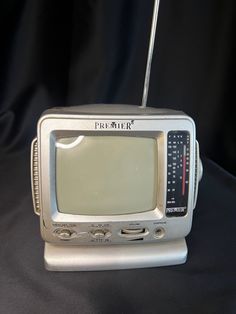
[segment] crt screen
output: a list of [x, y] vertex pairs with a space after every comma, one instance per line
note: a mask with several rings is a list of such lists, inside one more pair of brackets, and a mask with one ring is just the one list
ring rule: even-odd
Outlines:
[[150, 138], [118, 136], [81, 136], [74, 138], [65, 138], [57, 140], [56, 147], [56, 190], [57, 204], [59, 212], [68, 214], [91, 215], [116, 215], [142, 212], [151, 210], [156, 207], [157, 163], [157, 144], [156, 139]]

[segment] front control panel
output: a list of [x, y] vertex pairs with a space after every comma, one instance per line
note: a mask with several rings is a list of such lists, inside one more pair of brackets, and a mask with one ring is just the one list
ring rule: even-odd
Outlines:
[[167, 186], [166, 209], [166, 217], [177, 217], [186, 215], [187, 211], [188, 198], [189, 182], [190, 142], [190, 136], [188, 131], [168, 131], [167, 154]]
[[76, 228], [57, 228], [53, 230], [53, 235], [61, 241], [79, 240], [80, 244], [91, 244], [100, 243], [108, 244], [115, 241], [116, 242], [120, 240], [122, 243], [126, 242], [135, 241], [150, 240], [154, 241], [163, 238], [165, 234], [165, 224], [162, 224], [153, 222], [150, 227], [152, 228], [143, 227], [142, 225], [135, 226], [131, 226], [127, 228], [118, 228], [112, 232], [112, 228], [102, 228], [104, 227], [96, 228], [92, 228], [86, 231], [79, 230]]

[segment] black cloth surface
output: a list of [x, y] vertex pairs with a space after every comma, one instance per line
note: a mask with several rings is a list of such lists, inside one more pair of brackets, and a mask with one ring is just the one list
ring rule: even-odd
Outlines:
[[[0, 130], [0, 148], [5, 151], [19, 150], [28, 145], [30, 140], [35, 136], [37, 121], [43, 110], [55, 106], [80, 105], [90, 103], [115, 103], [139, 105], [141, 101], [153, 7], [153, 0], [105, 0], [71, 1], [66, 2], [41, 0], [31, 1], [2, 0], [0, 4]], [[160, 4], [157, 32], [150, 83], [149, 106], [182, 110], [193, 118], [197, 126], [197, 136], [201, 146], [201, 153], [212, 159], [228, 170], [236, 174], [236, 126], [234, 122], [235, 94], [235, 24], [236, 2], [232, 0], [204, 0], [194, 1], [184, 0], [180, 3], [173, 0], [162, 0]]]
[[187, 239], [189, 254], [186, 264], [159, 268], [112, 271], [70, 273], [66, 272], [55, 273], [46, 271], [43, 264], [43, 242], [40, 237], [38, 217], [33, 212], [30, 190], [29, 169], [29, 151], [2, 157], [0, 165], [1, 175], [0, 187], [2, 196], [0, 206], [1, 215], [0, 224], [1, 235], [0, 256], [0, 313], [18, 314], [33, 313], [151, 313], [216, 313], [222, 314], [235, 313], [236, 308], [235, 269], [236, 260], [235, 255], [235, 227], [236, 179], [209, 160], [204, 160], [204, 176], [200, 186], [198, 203], [194, 213], [193, 228]]
[[36, 132], [36, 123], [43, 110], [56, 106], [80, 105], [91, 103], [125, 103], [139, 105], [141, 101], [153, 5], [152, 0], [90, 0], [86, 1], [2, 0], [0, 6], [0, 206], [0, 314], [43, 313], [195, 313], [236, 314], [235, 230], [236, 212], [236, 126], [234, 119], [235, 95], [235, 20], [236, 4], [235, 0], [161, 1], [148, 102], [150, 106], [183, 110], [195, 120], [203, 160], [204, 176], [200, 185], [198, 202], [194, 213], [193, 228], [187, 239], [189, 254], [186, 265], [148, 269], [98, 272], [57, 273], [47, 272], [43, 265], [43, 242], [40, 237], [39, 220], [33, 213], [30, 182], [29, 159], [29, 145]]

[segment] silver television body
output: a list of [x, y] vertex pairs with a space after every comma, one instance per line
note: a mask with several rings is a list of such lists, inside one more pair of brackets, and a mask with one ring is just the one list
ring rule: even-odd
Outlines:
[[[187, 249], [185, 238], [191, 229], [193, 213], [197, 198], [198, 184], [202, 175], [202, 168], [196, 136], [194, 121], [183, 112], [166, 109], [142, 108], [130, 105], [87, 105], [73, 107], [55, 108], [44, 112], [38, 122], [37, 137], [32, 141], [31, 158], [31, 176], [33, 200], [35, 213], [40, 216], [40, 228], [42, 237], [45, 242], [44, 260], [47, 269], [68, 271], [79, 270], [103, 270], [161, 266], [185, 263], [187, 256]], [[148, 137], [156, 140], [158, 152], [157, 165], [157, 201], [156, 208], [144, 212], [118, 215], [83, 215], [62, 213], [58, 209], [56, 193], [56, 143], [58, 139], [68, 136], [87, 136], [115, 136]]]

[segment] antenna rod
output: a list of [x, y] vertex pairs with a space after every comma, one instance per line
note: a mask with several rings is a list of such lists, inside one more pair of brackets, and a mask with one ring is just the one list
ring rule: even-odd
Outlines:
[[145, 77], [144, 84], [142, 100], [141, 108], [146, 108], [149, 88], [150, 77], [152, 61], [154, 47], [156, 31], [157, 22], [158, 16], [159, 6], [160, 0], [155, 0], [154, 5], [152, 21], [151, 31], [149, 43], [149, 47], [147, 60]]

